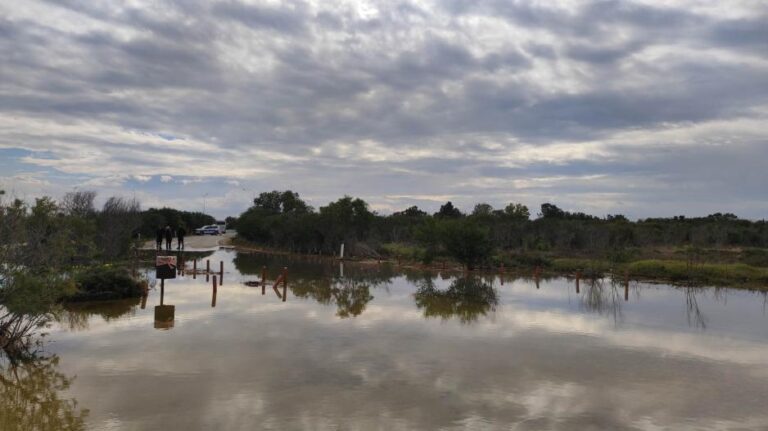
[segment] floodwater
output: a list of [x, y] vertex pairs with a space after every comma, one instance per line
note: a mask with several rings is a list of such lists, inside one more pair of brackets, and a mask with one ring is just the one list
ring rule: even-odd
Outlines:
[[[460, 278], [437, 272], [401, 271], [389, 266], [351, 264], [220, 250], [198, 262], [200, 269], [208, 258], [214, 271], [224, 262], [224, 281], [215, 294], [205, 275], [187, 275], [165, 282], [163, 304], [175, 306], [172, 322], [155, 322], [155, 308], [161, 301], [158, 284], [143, 304], [140, 300], [72, 307], [50, 329], [44, 350], [57, 358], [42, 375], [28, 380], [30, 390], [49, 393], [56, 404], [54, 416], [71, 422], [50, 429], [77, 429], [82, 412], [86, 430], [251, 430], [255, 429], [362, 430], [526, 430], [637, 429], [641, 430], [768, 429], [768, 318], [765, 294], [734, 289], [676, 288], [662, 285], [580, 280], [578, 291], [574, 279], [537, 280], [491, 277]], [[288, 289], [249, 287], [242, 282], [260, 280], [262, 265], [268, 267], [268, 279], [275, 280], [282, 267], [288, 266]], [[51, 413], [49, 405], [26, 417]]]

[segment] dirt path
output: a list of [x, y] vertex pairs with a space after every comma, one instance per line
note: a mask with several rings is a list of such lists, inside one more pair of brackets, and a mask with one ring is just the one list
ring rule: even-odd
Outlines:
[[[226, 246], [231, 244], [231, 242], [235, 235], [235, 231], [229, 231], [222, 235], [190, 235], [185, 238], [185, 250], [202, 250], [215, 248], [219, 246]], [[156, 245], [154, 240], [146, 241], [142, 248], [147, 249], [154, 250]], [[172, 243], [172, 250], [175, 250], [177, 245], [175, 237]]]

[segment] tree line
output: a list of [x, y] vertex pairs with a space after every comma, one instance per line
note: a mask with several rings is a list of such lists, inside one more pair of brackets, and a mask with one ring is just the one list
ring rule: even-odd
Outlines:
[[543, 203], [535, 215], [523, 204], [513, 202], [498, 210], [486, 202], [477, 204], [470, 213], [464, 213], [450, 202], [444, 203], [436, 213], [430, 214], [415, 206], [387, 215], [376, 214], [362, 199], [345, 196], [315, 210], [300, 198], [298, 193], [289, 190], [260, 193], [250, 208], [240, 215], [235, 225], [239, 236], [255, 243], [302, 253], [336, 254], [341, 243], [352, 253], [362, 256], [374, 256], [382, 254], [405, 254], [427, 263], [440, 256], [449, 256], [470, 267], [487, 264], [498, 252], [587, 254], [593, 256], [616, 256], [633, 249], [657, 247], [768, 247], [768, 222], [741, 219], [730, 213], [717, 213], [704, 217], [649, 218], [632, 221], [620, 214], [599, 217], [579, 212], [568, 212], [551, 203]]

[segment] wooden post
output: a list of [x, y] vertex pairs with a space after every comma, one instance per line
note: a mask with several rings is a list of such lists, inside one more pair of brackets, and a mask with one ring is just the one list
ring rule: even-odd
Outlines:
[[265, 295], [266, 277], [266, 266], [263, 266], [262, 269], [262, 281], [261, 279], [262, 285], [262, 295]]
[[165, 279], [161, 278], [161, 292], [160, 305], [163, 305], [164, 295], [164, 280]]
[[197, 261], [196, 257], [193, 261], [193, 279], [196, 279], [197, 267]]
[[212, 293], [212, 298], [211, 307], [214, 308], [215, 308], [216, 304], [217, 293], [215, 289], [214, 289]]
[[220, 269], [219, 274], [220, 272], [219, 280], [221, 285], [223, 285], [224, 264], [223, 262], [224, 261], [220, 261]]
[[206, 273], [210, 273], [210, 261], [208, 258], [206, 261]]
[[213, 275], [212, 281], [213, 291], [216, 292], [217, 288], [217, 276], [215, 275]]

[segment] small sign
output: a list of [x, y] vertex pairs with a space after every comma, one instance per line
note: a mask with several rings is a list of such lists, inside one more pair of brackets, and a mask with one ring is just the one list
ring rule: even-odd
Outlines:
[[156, 278], [161, 279], [172, 279], [176, 278], [177, 268], [177, 260], [176, 256], [156, 256]]

